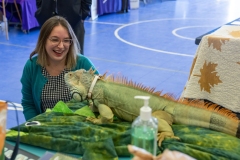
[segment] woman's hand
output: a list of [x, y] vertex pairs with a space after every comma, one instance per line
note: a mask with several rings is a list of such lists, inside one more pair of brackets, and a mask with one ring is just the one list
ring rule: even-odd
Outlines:
[[133, 159], [131, 160], [154, 160], [155, 158], [152, 154], [143, 149], [132, 145], [128, 145], [128, 149], [130, 153], [134, 155]]
[[161, 154], [156, 157], [154, 156], [150, 153], [143, 149], [132, 145], [128, 145], [128, 149], [130, 153], [134, 155], [134, 156], [132, 160], [177, 160], [197, 160], [187, 155], [177, 151], [171, 151], [167, 149]]

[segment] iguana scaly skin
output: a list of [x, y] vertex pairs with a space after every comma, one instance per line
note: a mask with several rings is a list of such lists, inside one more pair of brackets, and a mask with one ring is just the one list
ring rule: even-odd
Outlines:
[[238, 118], [228, 110], [224, 109], [219, 109], [217, 105], [204, 103], [200, 101], [186, 101], [180, 99], [176, 100], [166, 95], [161, 96], [161, 92], [154, 92], [154, 89], [144, 87], [143, 85], [134, 83], [123, 78], [110, 76], [106, 78], [106, 74], [98, 79], [91, 93], [91, 97], [88, 96], [89, 90], [95, 77], [93, 69], [88, 71], [82, 69], [76, 71], [67, 73], [65, 76], [65, 80], [70, 89], [72, 96], [72, 98], [78, 101], [88, 100], [90, 102], [96, 107], [100, 114], [100, 118], [87, 118], [87, 120], [97, 124], [113, 122], [113, 115], [130, 122], [131, 122], [140, 114], [140, 109], [143, 105], [142, 101], [134, 99], [134, 96], [138, 95], [145, 96], [150, 96], [149, 105], [152, 108], [153, 116], [158, 119], [158, 141], [160, 146], [163, 139], [167, 137], [178, 139], [178, 137], [175, 137], [171, 127], [172, 123], [197, 126], [207, 128], [226, 133], [240, 138], [240, 124]]

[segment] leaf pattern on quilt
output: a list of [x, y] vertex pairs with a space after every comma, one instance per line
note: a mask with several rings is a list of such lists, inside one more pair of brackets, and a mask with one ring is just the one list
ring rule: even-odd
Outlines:
[[190, 71], [190, 73], [188, 79], [189, 80], [192, 74], [193, 69], [195, 65], [196, 61], [198, 57], [199, 56], [195, 56], [195, 58], [193, 60], [192, 65]]
[[201, 75], [193, 75], [201, 78], [199, 79], [198, 83], [200, 84], [201, 91], [204, 90], [207, 92], [211, 93], [211, 88], [215, 86], [213, 85], [218, 85], [218, 83], [222, 83], [222, 82], [219, 77], [218, 75], [217, 77], [218, 71], [217, 73], [215, 69], [218, 64], [215, 64], [210, 62], [207, 64], [206, 60], [203, 66], [200, 70]]
[[231, 31], [229, 34], [234, 37], [237, 38], [239, 38], [240, 36], [240, 30], [236, 31]]
[[229, 41], [229, 38], [227, 38], [213, 37], [209, 36], [208, 39], [208, 47], [210, 47], [212, 43], [213, 47], [213, 49], [215, 49], [221, 52], [221, 48], [224, 43], [225, 45], [225, 41]]

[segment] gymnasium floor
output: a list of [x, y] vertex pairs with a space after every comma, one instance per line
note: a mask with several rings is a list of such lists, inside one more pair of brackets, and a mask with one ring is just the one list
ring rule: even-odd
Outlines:
[[[85, 56], [89, 57], [101, 73], [120, 74], [134, 81], [163, 91], [163, 93], [171, 93], [176, 97], [180, 96], [188, 77], [194, 55], [198, 46], [194, 42], [195, 38], [209, 31], [235, 19], [240, 17], [240, 0], [162, 0], [151, 0], [149, 4], [145, 5], [141, 1], [139, 9], [130, 10], [128, 13], [121, 14], [113, 13], [100, 16], [96, 20], [92, 21], [90, 19], [85, 22], [85, 28], [86, 32], [85, 39]], [[32, 29], [28, 34], [23, 33], [21, 29], [11, 26], [9, 29], [9, 35], [10, 39], [6, 40], [4, 32], [0, 30], [0, 100], [6, 100], [14, 102], [18, 107], [18, 113], [21, 124], [25, 121], [22, 113], [21, 102], [21, 85], [20, 80], [23, 68], [25, 63], [29, 57], [30, 52], [34, 49], [39, 33], [39, 28]], [[10, 104], [9, 106], [7, 124], [7, 129], [16, 126], [15, 112]]]

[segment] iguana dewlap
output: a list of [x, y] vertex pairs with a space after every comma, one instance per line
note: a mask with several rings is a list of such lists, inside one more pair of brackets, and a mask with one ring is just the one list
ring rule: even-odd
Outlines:
[[[190, 125], [207, 128], [226, 133], [240, 138], [239, 120], [229, 111], [221, 109], [222, 110], [217, 111], [217, 105], [207, 106], [210, 104], [203, 103], [200, 101], [192, 101], [192, 102], [181, 100], [174, 100], [168, 97], [167, 95], [161, 96], [161, 92], [154, 92], [154, 89], [148, 88], [140, 84], [137, 84], [131, 81], [128, 81], [124, 78], [105, 77], [105, 75], [98, 79], [95, 84], [91, 84], [96, 79], [93, 70], [86, 71], [82, 69], [76, 71], [67, 73], [65, 76], [65, 80], [70, 89], [73, 99], [80, 101], [87, 100], [92, 103], [94, 107], [96, 107], [100, 114], [100, 118], [88, 118], [89, 121], [97, 124], [113, 122], [113, 115], [125, 120], [131, 122], [139, 115], [142, 102], [133, 98], [137, 95], [146, 96], [150, 96], [149, 105], [152, 108], [153, 116], [157, 118], [159, 122], [158, 129], [158, 134], [159, 146], [165, 137], [169, 137], [179, 139], [178, 137], [175, 137], [171, 127], [172, 123]], [[88, 92], [91, 87], [92, 91]]]

